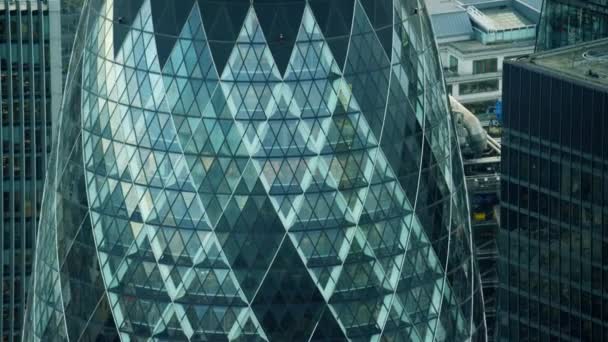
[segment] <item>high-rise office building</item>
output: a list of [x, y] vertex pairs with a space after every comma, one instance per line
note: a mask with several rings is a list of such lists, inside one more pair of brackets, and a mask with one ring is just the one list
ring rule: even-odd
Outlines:
[[537, 50], [541, 51], [598, 39], [608, 37], [608, 0], [544, 0], [543, 8], [537, 36]]
[[0, 259], [2, 266], [1, 278], [2, 290], [0, 329], [3, 341], [20, 341], [21, 331], [34, 253], [37, 219], [41, 204], [48, 152], [51, 148], [51, 126], [54, 108], [58, 110], [61, 93], [53, 90], [61, 87], [61, 70], [53, 69], [60, 57], [50, 47], [59, 42], [52, 28], [59, 15], [54, 10], [55, 4], [45, 1], [25, 1], [3, 0], [0, 4], [0, 89], [2, 149], [0, 153], [3, 162], [1, 189], [1, 225], [0, 244], [2, 248]]
[[499, 235], [499, 275], [500, 287], [498, 314], [499, 341], [608, 341], [608, 204], [608, 88], [608, 39], [548, 51], [504, 64], [504, 125], [502, 145], [501, 228]]
[[483, 304], [471, 238], [462, 165], [428, 15], [421, 1], [364, 0], [224, 1], [188, 0], [92, 0], [84, 10], [68, 77], [58, 143], [53, 151], [43, 205], [35, 268], [34, 298], [27, 317], [26, 340], [122, 340], [307, 341], [485, 341]]

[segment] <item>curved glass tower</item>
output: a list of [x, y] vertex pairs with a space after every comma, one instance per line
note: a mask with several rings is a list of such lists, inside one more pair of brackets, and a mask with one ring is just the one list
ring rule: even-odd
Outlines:
[[426, 8], [417, 0], [90, 0], [85, 6], [69, 73], [59, 136], [55, 145], [45, 193], [35, 268], [34, 290], [27, 319], [26, 340], [150, 341], [462, 341], [486, 339], [482, 300], [472, 248], [462, 166]]

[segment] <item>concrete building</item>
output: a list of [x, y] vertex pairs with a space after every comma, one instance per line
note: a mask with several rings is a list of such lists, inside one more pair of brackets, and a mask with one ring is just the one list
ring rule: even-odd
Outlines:
[[449, 92], [459, 101], [475, 114], [493, 112], [497, 101], [501, 98], [502, 86], [501, 74], [503, 61], [507, 59], [530, 54], [534, 51], [536, 27], [540, 14], [540, 0], [505, 0], [499, 1], [477, 0], [426, 0], [438, 46]]

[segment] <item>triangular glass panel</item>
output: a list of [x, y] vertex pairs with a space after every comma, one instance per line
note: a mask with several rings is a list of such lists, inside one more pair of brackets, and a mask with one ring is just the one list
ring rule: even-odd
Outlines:
[[258, 0], [253, 3], [261, 27], [280, 73], [283, 75], [288, 64], [296, 39], [302, 18], [302, 14], [305, 6], [305, 0], [279, 2], [272, 0]]
[[[244, 205], [242, 210], [235, 215], [230, 208], [239, 206], [235, 198], [230, 202], [218, 224], [215, 230], [219, 240], [223, 241], [223, 249], [226, 257], [229, 261], [239, 283], [247, 298], [251, 299], [258, 288], [273, 259], [282, 239], [285, 234], [285, 230], [276, 212], [267, 196], [250, 196]], [[261, 207], [259, 201], [264, 201]]]
[[113, 28], [114, 55], [116, 56], [122, 45], [124, 40], [129, 32], [132, 25], [142, 5], [147, 0], [132, 0], [128, 1], [118, 1], [113, 4], [113, 19], [114, 23]]
[[309, 341], [314, 342], [339, 341], [346, 341], [347, 339], [345, 335], [337, 321], [336, 318], [329, 308], [326, 308], [323, 313], [321, 317], [315, 330], [313, 335]]
[[292, 341], [307, 340], [312, 333], [326, 306], [325, 301], [308, 273], [291, 241], [284, 241], [251, 306], [254, 312], [262, 324], [268, 337], [274, 341]]
[[156, 43], [158, 53], [159, 63], [162, 68], [170, 54], [187, 19], [189, 14], [193, 8], [194, 0], [182, 0], [178, 1], [168, 0], [151, 0], [151, 6], [152, 16], [155, 33]]
[[388, 57], [390, 58], [392, 54], [391, 49], [392, 49], [393, 19], [393, 0], [360, 0], [375, 31]]
[[203, 24], [209, 40], [212, 54], [219, 75], [221, 75], [231, 53], [248, 11], [251, 0], [212, 1], [208, 0], [198, 0], [203, 20]]
[[309, 0], [309, 4], [320, 27], [322, 32], [328, 43], [336, 60], [341, 68], [343, 68], [347, 52], [349, 39], [351, 32], [352, 20], [354, 4], [354, 0], [326, 1], [328, 0]]

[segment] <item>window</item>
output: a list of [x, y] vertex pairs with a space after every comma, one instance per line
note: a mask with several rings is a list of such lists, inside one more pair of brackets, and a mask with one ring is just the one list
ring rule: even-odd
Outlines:
[[453, 93], [453, 86], [451, 85], [447, 85], [447, 86], [446, 90], [449, 95], [452, 95]]
[[473, 61], [473, 74], [479, 74], [497, 72], [497, 59], [495, 58], [489, 58], [491, 59], [487, 59], [477, 60]]
[[451, 55], [449, 57], [449, 65], [448, 69], [450, 72], [457, 73], [458, 71], [458, 59], [455, 57]]
[[461, 83], [459, 86], [460, 91], [460, 95], [464, 95], [471, 94], [487, 92], [496, 91], [499, 89], [499, 83], [498, 79], [489, 80], [476, 82]]

